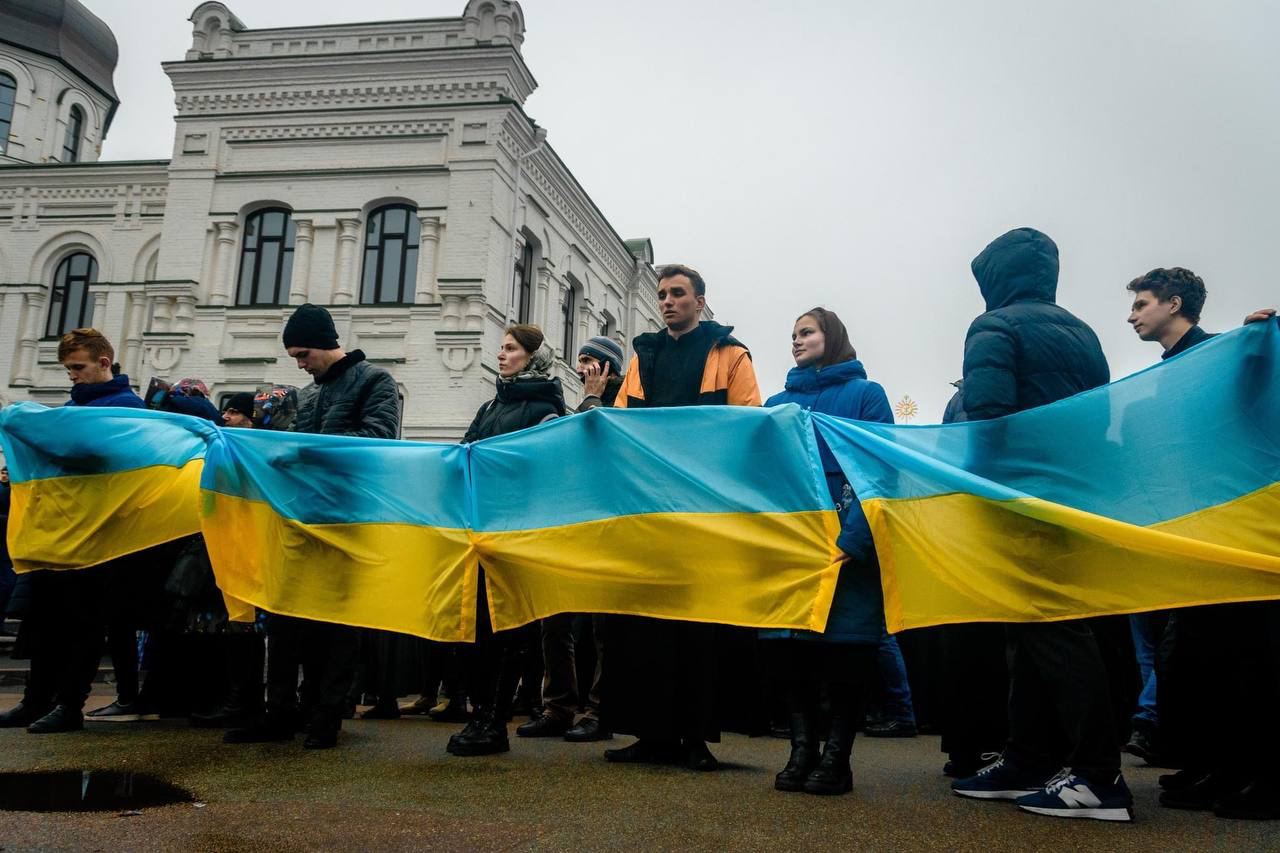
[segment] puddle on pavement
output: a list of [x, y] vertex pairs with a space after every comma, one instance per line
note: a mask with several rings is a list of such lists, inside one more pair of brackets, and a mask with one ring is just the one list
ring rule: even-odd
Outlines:
[[195, 801], [192, 793], [152, 775], [131, 772], [91, 771], [58, 771], [0, 772], [0, 810], [49, 812], [72, 811], [130, 811], [174, 803]]

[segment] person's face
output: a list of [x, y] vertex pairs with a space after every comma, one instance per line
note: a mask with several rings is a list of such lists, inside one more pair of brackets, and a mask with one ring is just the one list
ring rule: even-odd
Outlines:
[[1181, 307], [1181, 298], [1175, 295], [1167, 302], [1160, 302], [1152, 291], [1143, 291], [1136, 292], [1128, 321], [1142, 341], [1159, 341], [1169, 325], [1177, 315]]
[[223, 412], [222, 417], [224, 424], [229, 427], [252, 427], [252, 422], [251, 418], [236, 410], [230, 408]]
[[305, 371], [314, 378], [321, 378], [333, 362], [332, 353], [336, 351], [294, 346], [287, 348], [287, 353], [290, 357], [295, 359], [298, 369]]
[[0, 467], [0, 485], [9, 485], [9, 474], [7, 466], [5, 467]]
[[74, 384], [93, 384], [107, 382], [112, 379], [110, 358], [103, 356], [94, 360], [85, 349], [77, 349], [67, 354], [61, 363], [66, 370], [70, 381]]
[[679, 331], [690, 329], [697, 324], [699, 316], [705, 305], [705, 297], [696, 295], [692, 283], [686, 275], [679, 274], [662, 280], [658, 284], [658, 306], [667, 327]]
[[825, 353], [825, 336], [816, 319], [809, 315], [804, 315], [795, 323], [791, 337], [793, 357], [797, 366], [804, 367], [820, 363]]
[[498, 354], [499, 375], [506, 377], [514, 376], [524, 369], [530, 360], [531, 354], [520, 345], [512, 335], [506, 333]]
[[600, 365], [600, 361], [596, 358], [587, 354], [579, 354], [577, 361], [577, 371], [579, 378], [585, 381], [586, 377], [587, 369], [593, 367], [599, 369]]

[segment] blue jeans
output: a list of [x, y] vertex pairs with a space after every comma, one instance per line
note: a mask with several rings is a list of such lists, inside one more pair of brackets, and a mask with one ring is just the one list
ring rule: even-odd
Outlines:
[[883, 714], [886, 720], [907, 723], [915, 726], [915, 721], [911, 691], [904, 660], [898, 642], [894, 636], [884, 633], [877, 648], [877, 666], [884, 689], [883, 696]]
[[1137, 709], [1133, 717], [1133, 721], [1151, 727], [1158, 725], [1157, 705], [1157, 680], [1155, 664], [1156, 651], [1160, 644], [1167, 614], [1159, 612], [1134, 614], [1130, 615], [1130, 627], [1143, 686], [1139, 696]]

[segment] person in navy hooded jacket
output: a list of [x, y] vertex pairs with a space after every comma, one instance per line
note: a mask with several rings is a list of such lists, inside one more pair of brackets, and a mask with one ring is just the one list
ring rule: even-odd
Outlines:
[[[863, 718], [866, 692], [885, 627], [878, 564], [869, 526], [853, 491], [830, 450], [818, 436], [819, 449], [830, 495], [839, 513], [843, 529], [837, 543], [845, 556], [825, 632], [819, 634], [807, 631], [769, 630], [760, 632], [770, 659], [786, 693], [791, 729], [791, 755], [785, 768], [775, 776], [777, 790], [839, 795], [852, 789], [850, 754], [855, 733]], [[765, 406], [795, 403], [807, 409], [844, 418], [889, 423], [894, 419], [886, 393], [880, 385], [869, 380], [837, 314], [817, 307], [797, 318], [792, 335], [792, 352], [797, 366], [789, 372], [784, 390], [768, 399]], [[832, 710], [825, 746], [819, 756], [816, 718], [820, 691], [825, 686]]]
[[[29, 575], [31, 609], [22, 629], [30, 632], [32, 655], [30, 671], [22, 702], [0, 715], [0, 727], [25, 727], [33, 734], [68, 732], [83, 729], [83, 706], [101, 657], [104, 635], [100, 605], [111, 569], [109, 564], [73, 572], [40, 571]], [[107, 406], [145, 409], [145, 403], [131, 389], [127, 375], [113, 375], [114, 349], [106, 337], [93, 328], [69, 331], [59, 342], [58, 357], [72, 383], [70, 406]]]

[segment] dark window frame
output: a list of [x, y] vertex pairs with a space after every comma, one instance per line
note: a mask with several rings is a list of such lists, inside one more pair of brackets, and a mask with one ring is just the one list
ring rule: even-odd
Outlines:
[[[290, 209], [281, 207], [270, 207], [254, 211], [245, 218], [237, 276], [236, 307], [279, 307], [287, 304], [291, 283], [293, 254], [295, 247], [295, 226]], [[275, 268], [271, 273], [272, 301], [257, 301], [262, 275], [263, 251], [266, 243], [278, 245]], [[280, 234], [267, 235], [263, 233], [263, 222], [267, 214], [284, 214], [284, 224]], [[246, 294], [245, 265], [246, 256], [253, 254], [253, 263]], [[287, 266], [289, 271], [288, 276], [283, 272]]]
[[8, 147], [9, 136], [12, 130], [12, 120], [16, 108], [17, 82], [13, 76], [5, 72], [0, 71], [0, 91], [9, 91], [11, 94], [6, 105], [0, 98], [0, 154], [4, 154]]
[[[366, 222], [359, 305], [395, 305], [412, 304], [416, 289], [417, 264], [421, 245], [421, 225], [416, 207], [403, 203], [384, 205], [371, 212]], [[383, 284], [388, 241], [401, 241], [402, 245], [399, 255], [399, 269], [396, 279], [397, 297], [392, 300], [384, 299]], [[405, 225], [403, 231], [388, 233], [386, 225], [388, 212], [405, 211]]]
[[575, 332], [577, 308], [577, 288], [570, 284], [566, 291], [561, 310], [563, 326], [562, 333], [562, 348], [563, 358], [567, 361], [571, 359], [575, 352]]
[[[89, 327], [93, 318], [93, 304], [89, 287], [97, 282], [98, 265], [94, 256], [90, 252], [77, 251], [69, 254], [61, 260], [55, 270], [50, 295], [50, 303], [45, 332], [46, 338], [57, 338], [74, 329]], [[80, 291], [80, 305], [74, 322], [68, 323], [68, 309], [73, 288]], [[81, 257], [87, 258], [88, 262], [85, 273], [72, 275], [71, 270], [75, 260]]]
[[80, 151], [83, 138], [84, 118], [84, 112], [79, 105], [71, 105], [69, 112], [62, 150], [62, 163], [75, 163], [80, 161]]
[[533, 241], [526, 239], [514, 269], [517, 286], [517, 308], [516, 323], [530, 323], [533, 306], [533, 282], [534, 250]]

